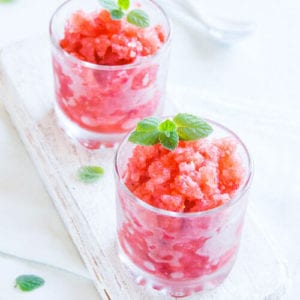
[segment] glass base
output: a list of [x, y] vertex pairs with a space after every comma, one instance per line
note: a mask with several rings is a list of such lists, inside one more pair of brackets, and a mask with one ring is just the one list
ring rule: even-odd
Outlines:
[[186, 297], [196, 293], [200, 293], [202, 294], [206, 291], [212, 290], [218, 286], [223, 282], [230, 272], [233, 266], [235, 260], [235, 256], [225, 265], [212, 274], [202, 276], [202, 277], [190, 280], [175, 280], [157, 277], [156, 276], [145, 271], [136, 266], [124, 252], [119, 245], [118, 250], [119, 258], [133, 278], [139, 285], [145, 286], [153, 289], [158, 291], [162, 294], [167, 296], [178, 297]]
[[58, 122], [60, 126], [70, 138], [74, 140], [79, 143], [86, 148], [96, 150], [94, 149], [111, 148], [116, 148], [120, 142], [127, 133], [115, 134], [105, 134], [93, 132], [87, 130], [80, 127], [75, 123], [70, 120], [61, 110], [56, 104], [55, 111]]

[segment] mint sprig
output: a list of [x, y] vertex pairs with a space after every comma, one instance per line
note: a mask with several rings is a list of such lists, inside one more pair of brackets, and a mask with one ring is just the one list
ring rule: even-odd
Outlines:
[[148, 14], [144, 11], [139, 9], [134, 9], [127, 14], [127, 18], [126, 18], [128, 22], [139, 27], [145, 28], [149, 26], [150, 22]]
[[44, 285], [45, 281], [44, 279], [38, 276], [34, 275], [21, 275], [16, 278], [16, 285], [14, 285], [22, 291], [27, 292], [28, 292], [38, 288]]
[[150, 20], [148, 14], [144, 11], [140, 9], [134, 9], [130, 11], [126, 14], [126, 13], [130, 6], [130, 0], [118, 0], [117, 3], [112, 0], [99, 0], [100, 3], [102, 7], [109, 11], [111, 15], [111, 18], [115, 20], [119, 20], [121, 19], [126, 15], [126, 18], [127, 22], [139, 27], [144, 28], [148, 27], [150, 24]]
[[206, 137], [211, 134], [213, 130], [212, 128], [208, 123], [194, 115], [188, 114], [179, 113], [173, 119], [177, 126], [177, 131], [180, 138], [180, 140], [184, 140], [188, 141], [190, 140], [194, 140]]
[[124, 10], [128, 10], [130, 6], [130, 0], [118, 0], [118, 4], [119, 8], [123, 9]]
[[129, 141], [133, 143], [147, 146], [148, 145], [154, 145], [159, 143], [165, 148], [170, 150], [174, 150], [178, 145], [179, 140], [188, 141], [196, 140], [202, 138], [206, 137], [211, 134], [213, 130], [211, 126], [205, 121], [198, 117], [191, 114], [183, 113], [179, 113], [172, 119], [167, 119], [160, 122], [157, 118], [152, 117], [146, 118], [138, 123], [135, 130], [131, 133], [129, 137]]
[[110, 0], [99, 0], [100, 3], [102, 7], [106, 9], [111, 12], [113, 10], [117, 10], [119, 7], [114, 1]]
[[158, 143], [159, 141], [159, 134], [160, 132], [158, 128], [160, 121], [157, 119], [153, 117], [149, 117], [137, 123], [136, 130], [132, 132], [129, 138], [129, 141], [142, 145], [153, 145]]
[[110, 11], [112, 19], [117, 20], [119, 20], [123, 18], [124, 14], [125, 13], [121, 10], [119, 9], [115, 9]]
[[176, 131], [172, 131], [168, 132], [169, 131], [163, 131], [165, 132], [161, 132], [159, 136], [159, 141], [162, 146], [167, 149], [172, 150], [176, 149], [177, 145], [178, 147], [179, 137]]
[[99, 178], [103, 176], [104, 172], [104, 170], [102, 167], [98, 166], [82, 166], [84, 167], [80, 167], [77, 172], [77, 175], [80, 180], [85, 183], [93, 183], [100, 179]]

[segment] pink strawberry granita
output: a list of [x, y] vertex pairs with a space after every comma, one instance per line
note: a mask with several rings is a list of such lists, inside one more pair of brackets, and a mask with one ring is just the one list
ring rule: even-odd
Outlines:
[[173, 151], [167, 150], [159, 144], [151, 146], [132, 145], [128, 142], [123, 142], [116, 156], [118, 221], [118, 237], [120, 248], [120, 257], [139, 283], [146, 284], [173, 296], [185, 296], [217, 286], [225, 279], [233, 266], [239, 245], [246, 205], [246, 197], [251, 175], [251, 165], [247, 150], [239, 139], [231, 132], [214, 122], [212, 126], [225, 135], [217, 138], [208, 138], [186, 142], [180, 141], [178, 147]]
[[78, 11], [73, 14], [66, 24], [64, 36], [61, 40], [60, 45], [65, 51], [81, 60], [100, 65], [121, 65], [130, 64], [142, 57], [154, 55], [159, 50], [166, 40], [166, 36], [164, 30], [160, 24], [149, 28], [140, 28], [127, 22], [126, 20], [113, 20], [108, 10], [101, 10], [97, 12], [87, 13], [82, 11]]
[[128, 164], [125, 183], [131, 192], [137, 197], [155, 207], [172, 211], [181, 212], [194, 212], [203, 211], [217, 207], [227, 202], [231, 199], [243, 180], [244, 176], [244, 170], [241, 162], [241, 158], [236, 153], [237, 142], [231, 138], [221, 138], [216, 140], [203, 139], [192, 142], [180, 142], [179, 147], [172, 151], [167, 150], [158, 144], [151, 147], [145, 146], [137, 146], [134, 150], [133, 154]]
[[[170, 32], [168, 20], [160, 8], [149, 0], [133, 1], [132, 6], [143, 7], [144, 1], [151, 19], [151, 25], [144, 29], [128, 23], [125, 18], [118, 20], [113, 20], [107, 10], [101, 9], [97, 1], [87, 0], [88, 1], [71, 0], [62, 5], [57, 11], [52, 20], [50, 28], [53, 47], [53, 62], [55, 82], [56, 104], [56, 110], [60, 123], [67, 133], [89, 148], [97, 148], [101, 143], [112, 144], [119, 141], [124, 134], [133, 128], [137, 121], [149, 115], [162, 113], [169, 52], [169, 38]], [[96, 6], [91, 10], [89, 6]], [[60, 24], [64, 24], [63, 29]]]

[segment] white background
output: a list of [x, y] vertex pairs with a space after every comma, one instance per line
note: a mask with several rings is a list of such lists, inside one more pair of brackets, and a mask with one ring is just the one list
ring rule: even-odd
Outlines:
[[[170, 82], [212, 92], [220, 97], [240, 99], [240, 104], [253, 102], [269, 112], [282, 111], [282, 115], [277, 119], [278, 127], [282, 128], [279, 135], [275, 127], [268, 128], [274, 140], [278, 139], [278, 146], [282, 147], [285, 142], [285, 125], [287, 133], [292, 128], [299, 132], [298, 121], [300, 114], [300, 38], [299, 34], [300, 22], [299, 14], [300, 4], [297, 0], [246, 0], [242, 1], [226, 0], [200, 0], [199, 3], [207, 12], [255, 21], [259, 25], [254, 35], [240, 44], [229, 47], [210, 41], [199, 32], [174, 19], [174, 43], [169, 78]], [[8, 252], [19, 256], [36, 259], [60, 266], [73, 265], [73, 272], [88, 276], [79, 258], [28, 157], [6, 113], [0, 103], [0, 251]], [[270, 153], [271, 158], [265, 167], [269, 169], [270, 178], [276, 178], [275, 182], [259, 176], [259, 168], [254, 183], [256, 187], [268, 185], [264, 191], [277, 191], [271, 198], [266, 194], [251, 200], [258, 210], [259, 217], [266, 229], [277, 242], [282, 255], [287, 258], [291, 277], [294, 282], [287, 299], [300, 299], [300, 182], [296, 172], [291, 172], [292, 166], [299, 167], [299, 159], [295, 156], [289, 157], [289, 145], [285, 145], [283, 156], [278, 152]], [[91, 283], [87, 280], [36, 265], [28, 264], [0, 255], [0, 300], [21, 299], [98, 299]], [[0, 48], [16, 40], [47, 32], [49, 18], [54, 10], [62, 0], [16, 0], [9, 4], [0, 4]], [[12, 288], [14, 279], [18, 274], [27, 272], [50, 274], [51, 283], [30, 296], [18, 293]], [[274, 175], [279, 164], [286, 164], [286, 168], [281, 168], [281, 173]], [[59, 283], [59, 291], [54, 288]], [[300, 139], [298, 134], [292, 138]], [[268, 140], [261, 140], [263, 145]], [[299, 142], [292, 145], [299, 146]], [[27, 203], [31, 203], [30, 210]], [[260, 157], [265, 157], [263, 152]]]

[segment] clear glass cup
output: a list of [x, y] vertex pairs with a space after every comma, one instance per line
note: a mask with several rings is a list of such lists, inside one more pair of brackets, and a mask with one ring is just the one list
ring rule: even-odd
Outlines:
[[176, 297], [182, 297], [214, 288], [223, 282], [232, 268], [238, 252], [249, 190], [253, 171], [250, 155], [245, 145], [234, 132], [215, 122], [207, 120], [214, 129], [212, 137], [222, 137], [229, 136], [235, 139], [238, 145], [238, 152], [241, 157], [245, 173], [244, 181], [230, 201], [215, 208], [206, 211], [189, 213], [174, 212], [154, 207], [138, 198], [128, 189], [123, 180], [124, 172], [135, 145], [129, 142], [126, 137], [118, 148], [115, 159], [115, 169], [117, 209], [117, 229], [120, 259], [139, 284], [149, 286], [166, 294]]
[[59, 42], [63, 38], [66, 22], [75, 11], [92, 12], [102, 10], [98, 0], [69, 0], [60, 6], [53, 15], [50, 24], [50, 31], [56, 100], [55, 105], [55, 110], [60, 124], [67, 134], [88, 148], [96, 149], [102, 146], [112, 146], [123, 138], [125, 133], [131, 130], [138, 120], [150, 115], [160, 115], [163, 110], [170, 48], [171, 32], [169, 20], [164, 11], [153, 0], [131, 0], [131, 7], [140, 6], [150, 15], [151, 26], [161, 25], [165, 33], [166, 39], [161, 48], [153, 55], [142, 57], [130, 64], [112, 66], [95, 64], [78, 59], [61, 48]]

